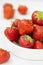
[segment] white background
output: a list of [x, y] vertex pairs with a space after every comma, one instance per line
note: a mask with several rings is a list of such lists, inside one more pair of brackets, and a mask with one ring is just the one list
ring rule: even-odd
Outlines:
[[[11, 54], [10, 60], [7, 62], [3, 64], [2, 65], [43, 65], [43, 61], [30, 61], [30, 60], [27, 60], [20, 58], [14, 55], [12, 52], [11, 53], [9, 49], [10, 48], [8, 43], [8, 41], [7, 42], [5, 38], [3, 33], [4, 33], [4, 30], [6, 27], [12, 23], [11, 21], [14, 20], [14, 18], [21, 18], [22, 19], [22, 18], [31, 18], [31, 16], [30, 16], [32, 12], [35, 10], [42, 10], [43, 11], [43, 0], [0, 0], [0, 48], [2, 48], [8, 50], [10, 53]], [[21, 15], [16, 11], [16, 13], [13, 19], [10, 20], [7, 20], [3, 18], [3, 5], [4, 3], [7, 3], [7, 2], [12, 3], [15, 9], [17, 10], [18, 5], [22, 4], [28, 6], [28, 9], [29, 9], [28, 12], [26, 16], [23, 16]], [[30, 15], [28, 16], [28, 14]], [[31, 13], [30, 13], [31, 12]], [[1, 64], [0, 64], [1, 65]]]

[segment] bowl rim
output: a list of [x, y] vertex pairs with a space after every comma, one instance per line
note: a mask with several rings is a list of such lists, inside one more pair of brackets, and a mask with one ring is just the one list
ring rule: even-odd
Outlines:
[[[13, 46], [14, 46], [14, 45], [18, 48], [24, 49], [27, 50], [39, 51], [43, 51], [43, 49], [38, 49], [26, 48], [22, 47], [18, 45], [16, 45], [17, 43], [15, 42], [13, 43], [13, 42], [10, 41]], [[16, 43], [16, 44], [14, 44], [15, 43]]]
[[18, 43], [14, 42], [16, 41], [12, 42], [4, 35], [5, 36], [7, 41], [10, 43], [11, 43], [12, 47], [13, 46], [15, 45], [18, 49], [19, 48], [27, 50], [38, 51], [43, 51], [43, 49], [38, 49], [26, 48], [22, 47], [16, 44]]

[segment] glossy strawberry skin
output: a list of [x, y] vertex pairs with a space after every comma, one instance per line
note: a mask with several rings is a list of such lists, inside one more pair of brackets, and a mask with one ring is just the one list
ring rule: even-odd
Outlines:
[[[19, 40], [20, 47], [21, 46], [27, 48], [32, 48], [34, 46], [34, 42], [33, 39], [31, 43], [29, 39], [28, 41], [25, 37], [21, 36]], [[24, 34], [24, 36], [25, 36], [25, 35]], [[26, 34], [26, 36], [27, 36], [27, 35]]]
[[[39, 17], [39, 21], [37, 16], [38, 12], [42, 12], [40, 11], [34, 11], [32, 15], [33, 24], [34, 23], [39, 25], [43, 25], [43, 19], [40, 19]], [[40, 13], [39, 15], [41, 16]], [[42, 15], [43, 15], [43, 14], [42, 13]]]
[[34, 28], [30, 20], [24, 20], [26, 19], [22, 20], [21, 20], [18, 25], [19, 33], [20, 35], [29, 34], [33, 31]]
[[9, 52], [5, 51], [7, 50], [1, 49], [0, 50], [0, 64], [1, 64], [9, 60], [10, 56]]
[[34, 47], [36, 49], [43, 49], [43, 43], [39, 41], [36, 41]]
[[17, 40], [19, 36], [19, 33], [17, 28], [13, 27], [11, 28], [9, 27], [5, 29], [4, 33], [7, 38], [11, 41], [12, 41], [12, 42]]
[[36, 25], [33, 32], [33, 38], [36, 40], [40, 40], [40, 42], [43, 38], [43, 26]]

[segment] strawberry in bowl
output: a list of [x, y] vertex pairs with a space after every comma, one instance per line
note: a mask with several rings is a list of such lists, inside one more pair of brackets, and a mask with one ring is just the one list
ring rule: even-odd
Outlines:
[[43, 41], [43, 26], [35, 25], [34, 26], [33, 37], [35, 40]]
[[34, 27], [33, 26], [32, 22], [33, 21], [24, 19], [20, 21], [18, 25], [19, 34], [22, 35], [27, 34], [31, 34], [29, 33], [33, 32]]
[[43, 42], [37, 40], [35, 43], [34, 48], [37, 49], [43, 49]]
[[41, 11], [34, 11], [32, 15], [33, 24], [34, 23], [40, 25], [42, 25], [43, 27], [43, 12]]
[[17, 27], [18, 29], [18, 25], [21, 20], [20, 19], [16, 19], [12, 24], [11, 26], [13, 27]]
[[34, 40], [28, 35], [22, 35], [19, 40], [20, 47], [21, 46], [27, 48], [32, 48], [34, 45]]
[[9, 40], [13, 42], [13, 41], [17, 41], [17, 40], [19, 36], [19, 32], [17, 28], [15, 27], [7, 27], [4, 32], [5, 35]]

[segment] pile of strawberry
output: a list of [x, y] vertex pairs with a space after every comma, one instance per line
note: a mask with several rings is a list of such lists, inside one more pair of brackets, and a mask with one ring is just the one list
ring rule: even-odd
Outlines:
[[[5, 35], [12, 43], [13, 41], [18, 42], [16, 43], [23, 47], [27, 48], [38, 49], [43, 49], [43, 12], [41, 11], [34, 11], [32, 14], [32, 19], [31, 20], [27, 19], [21, 19], [23, 20], [17, 19], [15, 20], [11, 26], [11, 27], [6, 28], [4, 32]], [[8, 4], [4, 6], [4, 17], [8, 19], [13, 17], [14, 11], [12, 6]], [[18, 9], [19, 13], [21, 13], [23, 15], [27, 13], [27, 7], [25, 6], [19, 6]]]
[[[37, 24], [33, 24], [37, 22], [39, 23], [41, 21], [41, 19], [39, 21], [38, 18], [36, 18], [36, 16], [33, 16], [35, 13], [32, 15], [32, 20], [23, 19], [23, 20], [18, 19], [14, 21], [13, 24], [11, 25], [12, 26], [5, 29], [5, 31], [4, 32], [7, 38], [9, 39], [10, 41], [12, 41], [12, 42], [14, 41], [17, 42], [17, 44], [19, 44], [21, 46], [27, 48], [43, 49], [43, 26], [40, 26], [40, 24], [38, 25]], [[33, 18], [34, 18], [34, 20], [36, 20], [36, 21], [33, 21]], [[35, 22], [33, 23], [33, 22]], [[38, 11], [37, 11], [38, 12]], [[37, 13], [36, 13], [37, 14]], [[42, 23], [42, 22], [41, 23]]]

